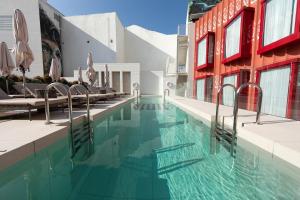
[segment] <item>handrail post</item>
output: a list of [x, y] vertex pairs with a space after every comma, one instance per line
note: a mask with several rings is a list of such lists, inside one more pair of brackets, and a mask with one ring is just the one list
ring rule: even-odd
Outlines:
[[163, 98], [165, 102], [165, 98], [167, 92], [169, 97], [170, 93], [169, 89], [165, 89], [164, 92], [164, 98]]
[[237, 91], [237, 93], [235, 99], [235, 117], [234, 122], [235, 128], [237, 124], [237, 120], [238, 108], [238, 98], [240, 94], [240, 93], [244, 88], [252, 86], [253, 87], [257, 89], [259, 93], [258, 92], [258, 97], [257, 110], [256, 121], [255, 123], [257, 124], [261, 124], [260, 120], [261, 110], [263, 94], [262, 88], [258, 85], [254, 83], [250, 82], [249, 83], [245, 83], [240, 86]]
[[[60, 86], [64, 84], [57, 82], [55, 82], [50, 84], [46, 87], [45, 94], [45, 110], [46, 120], [45, 124], [51, 124], [50, 118], [49, 97], [48, 92], [49, 94], [49, 90], [56, 86]], [[66, 91], [67, 90], [63, 87], [65, 91], [67, 93], [69, 92], [67, 91]]]
[[72, 127], [72, 118], [73, 120], [72, 114], [73, 110], [72, 99], [72, 95], [70, 90], [69, 88], [68, 95], [68, 101], [69, 113], [69, 117], [70, 127]]
[[90, 98], [88, 90], [82, 85], [80, 84], [75, 84], [70, 87], [68, 91], [68, 97], [69, 115], [69, 119], [72, 142], [71, 141], [72, 149], [72, 155], [73, 157], [75, 153], [74, 150], [75, 149], [73, 139], [73, 129], [72, 131], [73, 123], [73, 111], [72, 94], [72, 90], [75, 89], [77, 88], [75, 87], [82, 87], [86, 90], [85, 91], [87, 102], [87, 108], [86, 106], [87, 112], [87, 119], [89, 135], [90, 142], [94, 142], [92, 141], [92, 137], [90, 123]]
[[[221, 86], [222, 87], [218, 90], [217, 97], [216, 108], [215, 125], [215, 131], [216, 131], [218, 127], [218, 123], [219, 107], [220, 102], [219, 104], [220, 95], [225, 87], [230, 87], [234, 90], [234, 94], [236, 98], [237, 91], [235, 86], [231, 84], [225, 84]], [[235, 124], [234, 122], [233, 128], [233, 132], [231, 140], [231, 147], [230, 152], [233, 157], [234, 155], [234, 147], [236, 135], [236, 131]], [[222, 126], [222, 136], [224, 133], [224, 119], [223, 117]], [[234, 121], [235, 119], [235, 104], [233, 109]]]
[[135, 95], [136, 92], [136, 97], [138, 100], [139, 94], [139, 89], [134, 89], [133, 91], [133, 95]]
[[72, 124], [73, 117], [72, 114], [73, 110], [72, 101], [72, 90], [75, 89], [77, 88], [75, 87], [83, 87], [85, 91], [87, 102], [87, 119], [89, 124], [90, 120], [90, 99], [88, 90], [82, 85], [80, 84], [77, 84], [73, 85], [69, 88], [68, 95], [69, 114], [69, 119], [71, 126]]
[[46, 120], [46, 124], [50, 124], [50, 113], [49, 102], [48, 97], [49, 99], [48, 94], [48, 89], [46, 89], [45, 96], [45, 110]]
[[[215, 122], [215, 128], [218, 124], [218, 117], [219, 113], [220, 95], [223, 91], [224, 88], [227, 87], [231, 87], [234, 91], [234, 95], [236, 95], [237, 91], [234, 85], [230, 84], [226, 84], [222, 85], [219, 89], [217, 94], [216, 107]], [[234, 114], [234, 111], [233, 112]]]

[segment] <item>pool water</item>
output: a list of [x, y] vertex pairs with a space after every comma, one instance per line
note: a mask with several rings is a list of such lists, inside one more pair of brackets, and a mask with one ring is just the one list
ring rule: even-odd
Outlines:
[[211, 136], [209, 127], [171, 104], [163, 102], [161, 98], [148, 98], [141, 98], [139, 102], [131, 102], [110, 113], [93, 123], [94, 135], [92, 149], [82, 148], [75, 158], [70, 159], [70, 148], [69, 137], [61, 140], [4, 171], [0, 172], [0, 200], [28, 199], [75, 200], [138, 199], [181, 200], [214, 199], [218, 200], [275, 199], [300, 199], [300, 171], [248, 144], [247, 148], [241, 147], [239, 141], [235, 158]]

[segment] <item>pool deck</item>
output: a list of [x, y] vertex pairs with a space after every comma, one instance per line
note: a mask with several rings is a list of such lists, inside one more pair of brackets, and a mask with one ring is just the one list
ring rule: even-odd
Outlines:
[[[19, 119], [14, 119], [0, 120], [0, 171], [36, 152], [48, 146], [61, 138], [65, 137], [67, 135], [69, 128], [68, 111], [66, 108], [64, 112], [61, 110], [50, 112], [52, 124], [46, 125], [45, 122], [45, 113], [36, 114], [32, 116], [32, 121], [29, 121], [27, 115]], [[90, 119], [94, 120], [102, 116], [106, 113], [130, 101], [134, 97], [128, 97], [126, 98], [121, 98], [104, 102], [100, 102], [96, 104], [91, 104]], [[80, 109], [74, 109], [73, 112], [74, 119], [73, 123], [77, 124], [83, 121], [86, 117], [86, 111], [85, 107]]]
[[[300, 168], [300, 122], [283, 118], [262, 114], [261, 117], [261, 125], [254, 124], [256, 117], [256, 112], [239, 109], [237, 127], [238, 137], [243, 139], [251, 143], [272, 154], [275, 159], [277, 157], [299, 168]], [[200, 119], [210, 126], [215, 118], [216, 105], [212, 103], [202, 102], [194, 99], [179, 97], [167, 97], [167, 100], [173, 103], [185, 111]], [[232, 115], [233, 111], [232, 107], [220, 106], [219, 115], [220, 117], [219, 122], [221, 122], [224, 115], [224, 124], [228, 127], [232, 127], [233, 121]]]

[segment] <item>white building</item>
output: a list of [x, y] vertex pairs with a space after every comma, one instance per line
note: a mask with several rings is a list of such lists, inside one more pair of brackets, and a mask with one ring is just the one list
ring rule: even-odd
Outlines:
[[[99, 84], [97, 85], [103, 86], [105, 82], [105, 72], [106, 70], [105, 65], [107, 65], [109, 70], [109, 73], [110, 85], [115, 91], [119, 92], [123, 92], [127, 94], [129, 94], [133, 93], [133, 89], [132, 84], [135, 83], [141, 84], [140, 73], [140, 64], [138, 63], [94, 63], [93, 67], [97, 73], [96, 85]], [[73, 79], [69, 79], [69, 81], [73, 81], [78, 80], [79, 75], [79, 71], [78, 70], [74, 70], [74, 77]], [[88, 78], [85, 76], [86, 72], [86, 70], [82, 70], [83, 77], [83, 81], [85, 82], [89, 82]]]
[[[115, 75], [111, 83], [112, 87], [116, 87], [122, 89], [124, 84], [122, 81], [124, 69], [131, 65], [130, 71], [131, 76], [139, 72], [139, 76], [129, 78], [132, 84], [134, 79], [141, 84], [141, 94], [162, 95], [167, 82], [171, 82], [175, 85], [181, 84], [182, 75], [186, 76], [187, 70], [183, 61], [181, 61], [186, 59], [186, 49], [182, 52], [181, 42], [183, 37], [176, 35], [167, 35], [145, 29], [135, 25], [125, 28], [115, 12], [108, 13], [74, 16], [70, 16], [66, 17], [54, 8], [48, 4], [46, 0], [0, 0], [0, 4], [5, 6], [0, 6], [0, 40], [7, 42], [10, 48], [14, 48], [14, 41], [11, 22], [14, 9], [18, 9], [22, 10], [26, 18], [29, 32], [29, 44], [34, 54], [35, 59], [27, 76], [31, 77], [38, 76], [43, 76], [47, 73], [49, 62], [51, 49], [60, 48], [62, 56], [63, 76], [68, 77], [73, 77], [77, 75], [73, 73], [79, 67], [86, 68], [86, 59], [88, 52], [92, 51], [94, 63], [107, 63], [111, 66], [110, 73]], [[50, 21], [55, 30], [54, 33], [60, 35], [60, 39], [52, 38], [52, 32], [46, 27], [50, 34], [44, 32], [45, 27]], [[101, 80], [101, 68], [96, 64], [95, 67], [99, 75], [98, 80]], [[176, 87], [170, 90], [174, 95]], [[48, 16], [46, 21], [43, 16]], [[119, 76], [119, 83], [116, 82]], [[121, 73], [118, 77], [117, 72]]]

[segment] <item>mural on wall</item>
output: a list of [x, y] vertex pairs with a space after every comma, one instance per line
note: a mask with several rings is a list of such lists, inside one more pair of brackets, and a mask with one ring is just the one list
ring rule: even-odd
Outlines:
[[[54, 54], [61, 60], [61, 38], [60, 33], [58, 29], [51, 20], [41, 6], [40, 7], [40, 18], [41, 34], [42, 42], [43, 62], [44, 76], [48, 76], [51, 64], [51, 61]], [[63, 66], [62, 69], [63, 71]]]
[[188, 10], [189, 16], [189, 21], [193, 21], [194, 22], [199, 19], [199, 17], [203, 16], [205, 12], [207, 12], [213, 8], [217, 3], [221, 2], [221, 0], [189, 0], [189, 6]]

